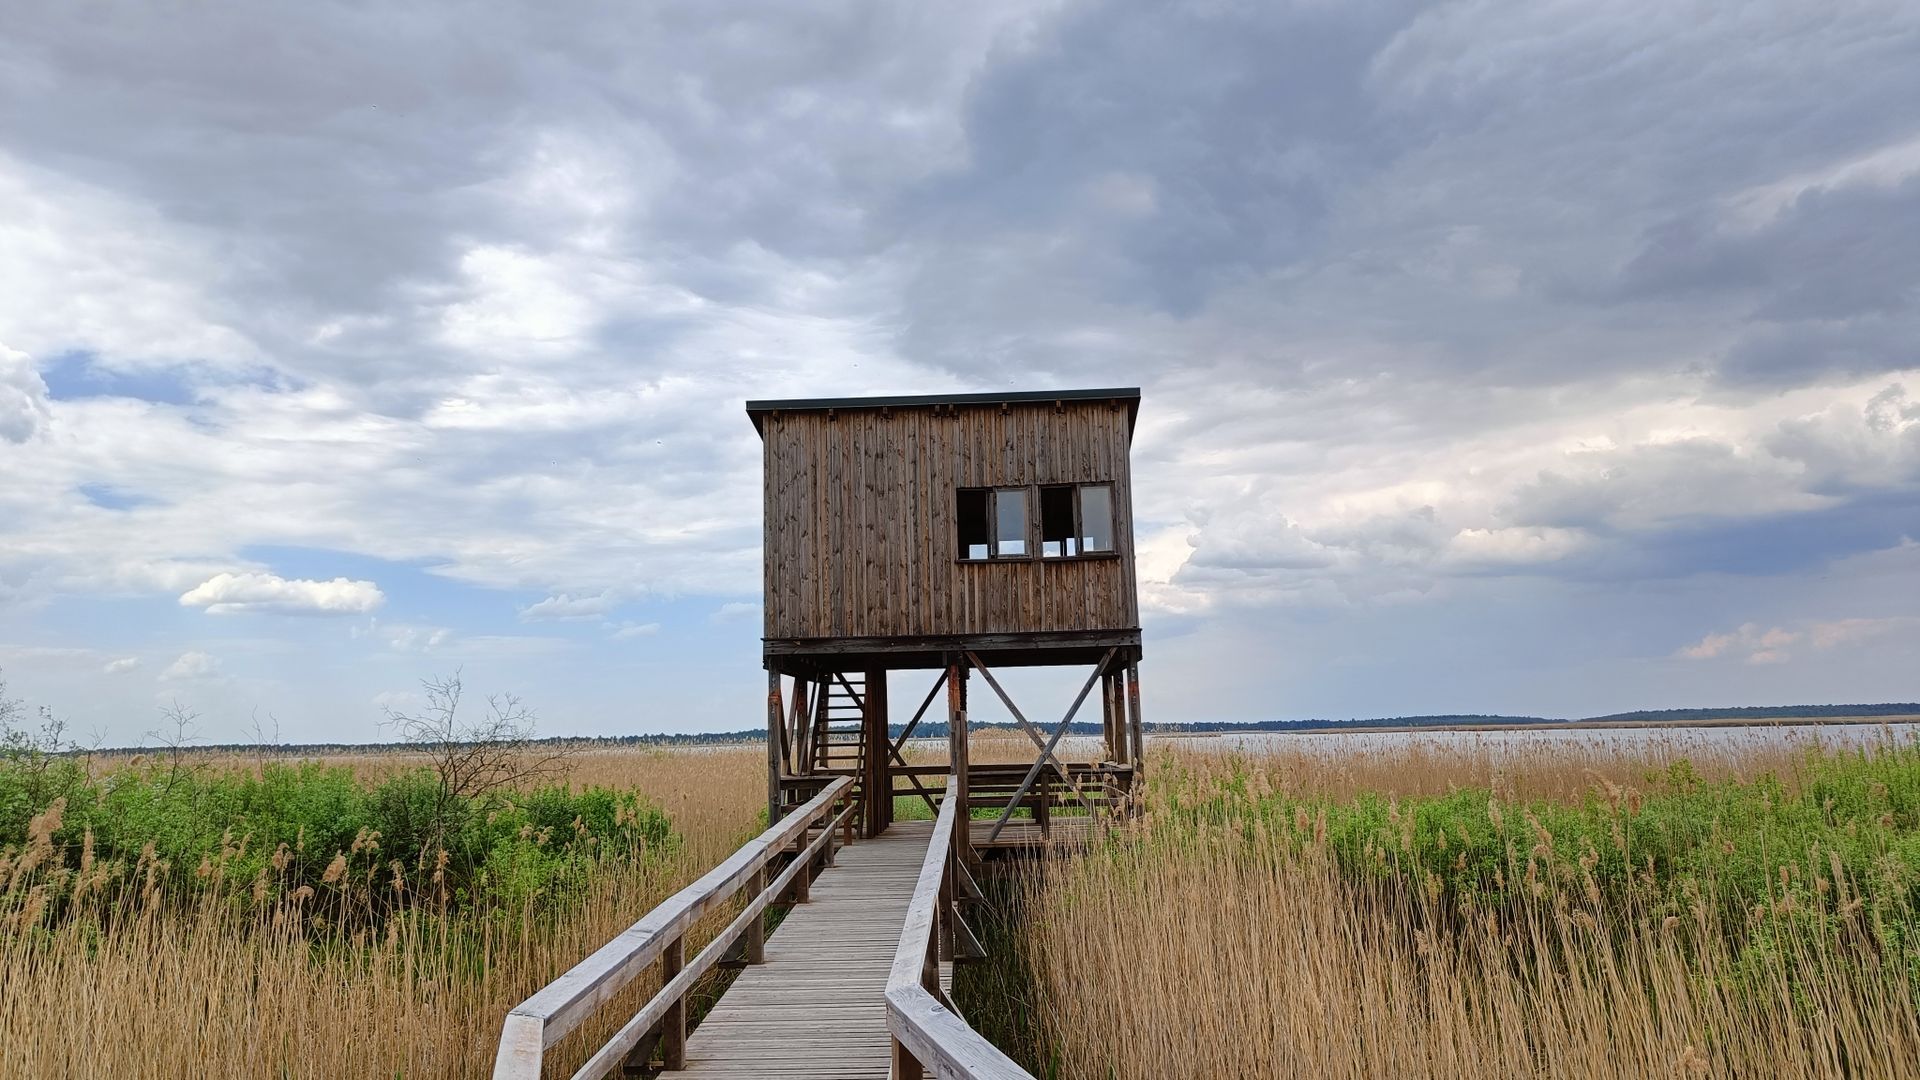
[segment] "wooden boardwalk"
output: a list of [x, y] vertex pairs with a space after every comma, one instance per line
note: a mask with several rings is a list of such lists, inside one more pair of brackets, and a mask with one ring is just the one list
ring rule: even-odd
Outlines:
[[811, 886], [809, 903], [795, 906], [765, 943], [765, 962], [745, 968], [687, 1040], [685, 1071], [666, 1074], [687, 1080], [737, 1080], [760, 1077], [827, 1078], [887, 1078], [891, 1046], [887, 1025], [885, 990], [915, 886], [932, 837], [932, 822], [903, 822], [838, 851], [837, 865], [820, 873]]

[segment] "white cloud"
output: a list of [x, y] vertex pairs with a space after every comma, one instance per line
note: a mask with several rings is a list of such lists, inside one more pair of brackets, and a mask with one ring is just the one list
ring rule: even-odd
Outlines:
[[383, 623], [376, 619], [370, 621], [366, 629], [355, 628], [352, 633], [353, 638], [370, 635], [384, 642], [392, 649], [399, 652], [430, 652], [438, 649], [455, 638], [452, 628], [423, 625]]
[[141, 667], [141, 660], [136, 657], [126, 657], [109, 661], [102, 669], [103, 673], [109, 675], [129, 673]]
[[1675, 655], [1690, 659], [1711, 659], [1719, 656], [1739, 640], [1739, 634], [1710, 633], [1695, 644], [1683, 647]]
[[1896, 616], [1879, 618], [1851, 618], [1813, 623], [1808, 630], [1815, 649], [1828, 650], [1906, 630], [1920, 628], [1920, 616]]
[[1813, 171], [1798, 174], [1728, 195], [1725, 202], [1731, 214], [1746, 228], [1756, 228], [1779, 217], [1797, 201], [1808, 196], [1851, 187], [1891, 188], [1920, 173], [1920, 138], [1907, 138], [1877, 148], [1862, 155], [1826, 163]]
[[1897, 633], [1920, 629], [1920, 616], [1893, 616], [1889, 617], [1859, 617], [1825, 620], [1810, 620], [1793, 628], [1775, 626], [1763, 629], [1759, 624], [1749, 622], [1731, 631], [1707, 634], [1701, 640], [1676, 651], [1675, 656], [1692, 660], [1708, 660], [1723, 657], [1742, 657], [1748, 665], [1767, 665], [1785, 663], [1793, 658], [1791, 647], [1805, 641], [1818, 651], [1829, 651]]
[[383, 713], [390, 712], [410, 712], [426, 705], [426, 699], [421, 692], [414, 690], [387, 690], [376, 693], [370, 700], [372, 704]]
[[4, 342], [0, 342], [0, 441], [23, 444], [47, 425], [51, 416], [47, 398], [47, 387], [30, 358], [24, 353], [8, 348]]
[[566, 593], [559, 593], [545, 598], [520, 610], [520, 618], [526, 621], [556, 621], [586, 619], [603, 617], [612, 611], [618, 602], [610, 593], [588, 596], [576, 596]]
[[717, 623], [740, 621], [744, 621], [759, 617], [763, 606], [759, 602], [725, 602], [711, 614], [710, 621]]
[[1786, 648], [1802, 639], [1804, 633], [1777, 626], [1763, 630], [1757, 623], [1747, 623], [1728, 633], [1710, 633], [1694, 644], [1682, 648], [1675, 653], [1679, 657], [1698, 660], [1711, 659], [1731, 653], [1745, 653], [1748, 663], [1779, 663], [1791, 658]]
[[614, 640], [628, 640], [636, 638], [655, 636], [661, 629], [661, 624], [657, 622], [640, 624], [625, 622], [613, 629], [609, 636]]
[[0, 149], [0, 204], [9, 208], [0, 222], [0, 326], [14, 346], [45, 357], [78, 347], [93, 351], [106, 364], [131, 368], [180, 361], [219, 365], [242, 363], [257, 355], [216, 313], [204, 290], [223, 273], [204, 232], [168, 219], [152, 205], [76, 180], [67, 170], [35, 168], [6, 153], [12, 146]]
[[1449, 542], [1444, 561], [1464, 567], [1488, 569], [1525, 566], [1553, 562], [1577, 553], [1588, 546], [1589, 539], [1581, 530], [1560, 528], [1511, 528], [1471, 528], [1460, 531]]
[[188, 681], [212, 678], [219, 673], [221, 665], [218, 659], [203, 651], [192, 650], [182, 654], [161, 673], [161, 681]]
[[303, 615], [341, 615], [362, 614], [378, 609], [386, 598], [373, 582], [337, 578], [327, 581], [281, 578], [270, 573], [249, 572], [240, 574], [220, 573], [182, 594], [178, 601], [184, 606], [204, 608], [209, 614], [264, 613]]

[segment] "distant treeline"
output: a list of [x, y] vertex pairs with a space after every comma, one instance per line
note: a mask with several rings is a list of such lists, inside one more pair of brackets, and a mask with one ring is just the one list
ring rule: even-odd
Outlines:
[[1689, 709], [1645, 710], [1585, 718], [1589, 722], [1628, 722], [1641, 721], [1676, 722], [1752, 719], [1875, 717], [1920, 715], [1920, 702], [1899, 703], [1812, 705], [1765, 707], [1740, 707]]
[[[1920, 702], [1771, 706], [1644, 710], [1573, 719], [1489, 714], [1441, 714], [1355, 719], [1317, 718], [1242, 722], [1146, 723], [1146, 731], [1155, 734], [1284, 733], [1333, 732], [1430, 727], [1481, 727], [1658, 722], [1677, 723], [1866, 717], [1920, 716]], [[597, 737], [557, 736], [533, 740], [534, 745], [597, 748], [722, 745], [762, 740], [764, 729], [744, 729], [724, 732], [643, 734]], [[262, 745], [253, 743], [195, 744], [190, 750], [240, 753], [285, 752], [334, 754], [409, 749], [404, 743], [319, 743]], [[926, 721], [914, 727], [915, 738], [946, 739], [949, 727], [944, 721]], [[1102, 729], [1098, 722], [1077, 722], [1068, 731], [1073, 736], [1099, 736]], [[1019, 731], [1014, 723], [972, 723], [972, 731]], [[897, 740], [904, 731], [904, 724], [889, 725], [890, 736]], [[111, 753], [152, 752], [141, 747], [99, 751]], [[1039, 724], [1050, 733], [1054, 724]]]

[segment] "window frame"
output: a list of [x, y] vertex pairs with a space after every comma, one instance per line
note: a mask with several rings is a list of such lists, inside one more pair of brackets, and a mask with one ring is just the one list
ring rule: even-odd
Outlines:
[[[954, 488], [956, 512], [959, 494], [970, 492], [984, 493], [987, 497], [986, 518], [988, 537], [986, 557], [971, 557], [962, 546], [956, 550], [955, 562], [973, 564], [1032, 561], [1053, 563], [1121, 558], [1117, 486], [1114, 480], [1095, 481], [1016, 485], [969, 485]], [[1109, 532], [1113, 546], [1109, 550], [1095, 551], [1076, 550], [1073, 554], [1048, 555], [1044, 553], [1043, 526], [1036, 508], [1041, 506], [1041, 488], [1068, 488], [1072, 493], [1073, 532], [1071, 540], [1077, 549], [1086, 536], [1082, 515], [1080, 491], [1088, 487], [1108, 488]], [[1026, 504], [1026, 553], [1014, 555], [1000, 555], [998, 500], [1002, 492], [1021, 492]]]
[[[1115, 484], [1110, 480], [1071, 484], [1074, 493], [1073, 502], [1075, 529], [1074, 538], [1080, 549], [1079, 554], [1059, 558], [1115, 558], [1119, 556], [1119, 538], [1117, 503], [1115, 493]], [[1107, 492], [1107, 536], [1110, 546], [1102, 551], [1086, 551], [1085, 544], [1088, 537], [1083, 512], [1083, 493], [1090, 488], [1105, 488]]]
[[[959, 495], [966, 493], [980, 493], [986, 496], [985, 523], [987, 530], [986, 557], [976, 557], [969, 555], [964, 546], [959, 544], [956, 532], [956, 561], [973, 564], [1028, 561], [1035, 558], [1032, 485], [1002, 485], [998, 486], [964, 486], [955, 488], [956, 512]], [[1002, 494], [1018, 492], [1024, 503], [1025, 536], [1021, 537], [1025, 550], [1019, 554], [1002, 554], [999, 549], [1003, 538], [999, 534], [999, 499]]]

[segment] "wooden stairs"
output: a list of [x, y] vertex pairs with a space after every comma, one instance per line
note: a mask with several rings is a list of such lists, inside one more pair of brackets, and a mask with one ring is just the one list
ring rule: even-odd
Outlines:
[[812, 771], [817, 774], [842, 775], [853, 778], [855, 803], [863, 803], [866, 766], [866, 740], [864, 726], [866, 689], [863, 674], [834, 674], [815, 699], [811, 754]]

